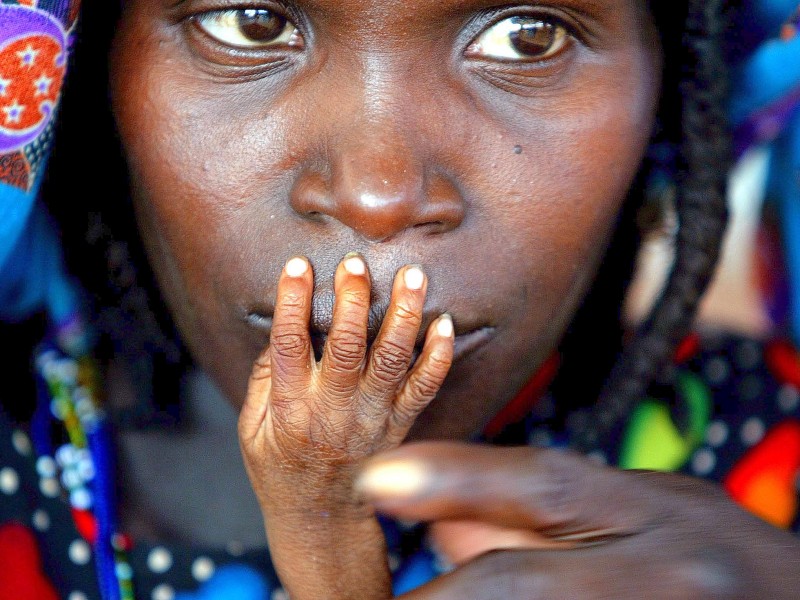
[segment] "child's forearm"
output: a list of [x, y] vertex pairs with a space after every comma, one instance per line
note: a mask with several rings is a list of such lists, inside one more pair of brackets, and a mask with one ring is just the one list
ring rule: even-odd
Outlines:
[[265, 522], [272, 560], [285, 589], [292, 600], [344, 599], [365, 600], [384, 600], [391, 597], [391, 579], [388, 567], [385, 540], [377, 520], [360, 509], [337, 507], [335, 514], [322, 507], [299, 507], [295, 501], [289, 510], [266, 511]]
[[348, 255], [335, 274], [336, 302], [322, 361], [315, 361], [309, 333], [313, 279], [309, 262], [300, 258], [289, 260], [280, 279], [269, 345], [254, 365], [239, 422], [239, 438], [248, 473], [264, 514], [272, 557], [282, 581], [293, 600], [340, 598], [388, 598], [391, 594], [385, 542], [376, 518], [362, 505], [353, 490], [353, 474], [364, 459], [380, 451], [399, 446], [417, 417], [438, 391], [451, 365], [453, 349], [453, 324], [448, 316], [439, 317], [430, 325], [418, 360], [409, 369], [420, 329], [427, 281], [419, 267], [404, 267], [395, 278], [390, 304], [378, 335], [368, 350], [367, 327], [372, 285], [362, 258]]

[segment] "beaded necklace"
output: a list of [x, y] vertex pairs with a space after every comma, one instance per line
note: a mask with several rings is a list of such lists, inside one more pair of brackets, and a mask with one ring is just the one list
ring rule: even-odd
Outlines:
[[[103, 600], [134, 600], [132, 573], [127, 554], [131, 547], [129, 538], [119, 532], [116, 518], [111, 441], [107, 420], [99, 402], [100, 377], [97, 366], [84, 349], [87, 344], [64, 344], [65, 334], [71, 339], [88, 339], [85, 329], [77, 318], [58, 330], [56, 337], [63, 343], [47, 340], [37, 350], [35, 356], [38, 402], [31, 429], [32, 440], [38, 454], [37, 469], [42, 477], [53, 478], [58, 476], [68, 497], [77, 531], [93, 546], [99, 586]], [[80, 350], [69, 352], [63, 346], [70, 346]], [[54, 437], [61, 440], [54, 445]]]

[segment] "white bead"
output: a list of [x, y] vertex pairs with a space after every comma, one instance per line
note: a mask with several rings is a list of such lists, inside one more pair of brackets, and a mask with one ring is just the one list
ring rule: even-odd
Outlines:
[[55, 477], [56, 473], [56, 466], [55, 462], [51, 457], [47, 456], [41, 456], [36, 463], [36, 469], [38, 473], [41, 477], [48, 478]]
[[23, 432], [19, 430], [15, 430], [12, 434], [12, 443], [17, 452], [22, 455], [25, 456], [29, 455], [31, 451], [31, 443], [29, 437]]
[[153, 589], [151, 596], [151, 600], [173, 600], [175, 596], [175, 591], [170, 585], [166, 584], [161, 584]]
[[77, 489], [70, 493], [70, 504], [75, 508], [79, 510], [86, 510], [92, 507], [93, 503], [93, 498], [91, 492], [84, 487]]
[[285, 590], [281, 588], [276, 588], [271, 594], [271, 600], [289, 600], [289, 597]]
[[713, 421], [708, 427], [706, 433], [706, 440], [709, 445], [718, 448], [725, 444], [729, 435], [729, 429], [727, 424], [722, 421]]
[[173, 558], [171, 553], [166, 548], [160, 547], [155, 547], [149, 552], [147, 559], [148, 568], [154, 573], [162, 574], [170, 569], [173, 563]]
[[758, 417], [752, 417], [744, 423], [740, 431], [740, 436], [743, 443], [747, 446], [752, 446], [758, 443], [763, 437], [765, 433], [765, 425]]
[[0, 491], [7, 495], [12, 495], [16, 493], [19, 488], [19, 477], [16, 471], [10, 467], [4, 467], [0, 472]]
[[77, 464], [77, 470], [83, 482], [87, 483], [93, 480], [95, 476], [95, 471], [94, 467], [93, 462], [90, 458], [81, 458]]
[[37, 509], [32, 516], [32, 522], [33, 526], [36, 530], [40, 532], [44, 532], [48, 530], [50, 526], [50, 518], [47, 512], [41, 509]]
[[203, 582], [209, 579], [214, 574], [215, 566], [212, 560], [207, 557], [199, 557], [192, 563], [191, 570], [192, 576], [199, 582]]
[[69, 594], [68, 599], [69, 600], [88, 600], [87, 596], [82, 592], [78, 591], [74, 591]]
[[75, 468], [67, 468], [62, 471], [61, 476], [61, 480], [62, 484], [66, 489], [70, 490], [79, 487], [82, 483], [82, 481], [79, 474]]
[[692, 461], [692, 469], [695, 474], [699, 476], [707, 476], [712, 472], [717, 463], [716, 455], [709, 449], [705, 448], [697, 451], [694, 455]]
[[89, 561], [91, 557], [91, 551], [88, 545], [84, 540], [76, 539], [70, 545], [68, 549], [68, 554], [71, 561], [77, 565], [86, 565]]
[[62, 468], [66, 468], [75, 462], [76, 452], [74, 447], [70, 444], [65, 444], [57, 449], [55, 456], [56, 461]]
[[711, 385], [718, 385], [724, 382], [728, 378], [730, 371], [728, 363], [721, 358], [715, 357], [708, 361], [705, 366], [705, 375]]
[[58, 496], [60, 491], [60, 487], [58, 482], [56, 478], [51, 477], [41, 478], [39, 483], [40, 491], [45, 497], [54, 498]]

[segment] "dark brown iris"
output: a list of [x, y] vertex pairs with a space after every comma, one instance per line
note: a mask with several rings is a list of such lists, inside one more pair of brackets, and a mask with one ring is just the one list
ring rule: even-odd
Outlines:
[[555, 24], [532, 19], [520, 18], [516, 18], [512, 21], [521, 26], [520, 30], [510, 34], [512, 45], [520, 54], [531, 56], [539, 56], [547, 53], [553, 46], [556, 41], [557, 35], [557, 27]]
[[263, 9], [248, 9], [238, 11], [238, 26], [243, 35], [251, 41], [256, 42], [267, 43], [274, 40], [279, 37], [286, 27], [287, 19], [272, 11]]

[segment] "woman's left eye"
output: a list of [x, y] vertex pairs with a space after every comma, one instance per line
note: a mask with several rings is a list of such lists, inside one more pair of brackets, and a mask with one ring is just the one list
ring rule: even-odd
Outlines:
[[532, 16], [514, 16], [498, 22], [482, 33], [471, 43], [466, 52], [468, 56], [484, 58], [526, 61], [541, 61], [556, 55], [566, 46], [569, 40], [569, 34], [566, 28], [559, 23]]
[[261, 49], [280, 46], [303, 47], [303, 39], [296, 26], [286, 17], [274, 11], [266, 9], [233, 9], [208, 12], [194, 17], [195, 23], [206, 33], [219, 42], [233, 47], [251, 49]]

